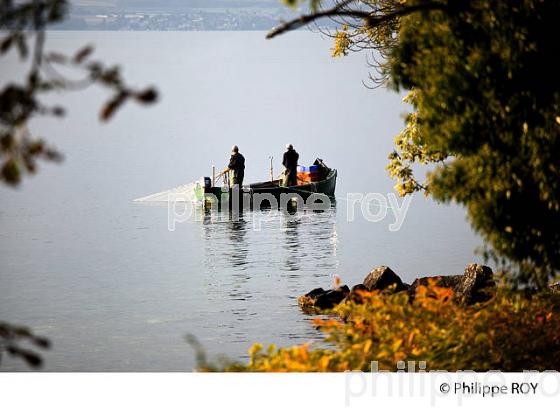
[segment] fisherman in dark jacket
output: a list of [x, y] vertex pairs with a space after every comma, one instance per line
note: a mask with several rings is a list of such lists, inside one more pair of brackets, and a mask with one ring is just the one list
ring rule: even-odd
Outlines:
[[299, 154], [293, 148], [292, 144], [287, 144], [286, 149], [287, 149], [283, 156], [282, 165], [285, 167], [283, 183], [283, 186], [297, 186], [297, 167], [299, 158]]
[[239, 185], [240, 188], [243, 184], [245, 165], [245, 159], [243, 155], [239, 151], [237, 145], [232, 146], [232, 154], [230, 158], [229, 164], [224, 172], [233, 171], [233, 177], [231, 181], [231, 185]]

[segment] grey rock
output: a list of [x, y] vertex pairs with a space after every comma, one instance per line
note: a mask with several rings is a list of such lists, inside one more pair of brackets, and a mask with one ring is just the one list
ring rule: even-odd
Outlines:
[[463, 275], [457, 275], [443, 276], [439, 276], [427, 277], [423, 277], [415, 279], [408, 289], [408, 291], [411, 297], [414, 297], [418, 286], [429, 286], [430, 281], [435, 281], [435, 283], [438, 287], [455, 289], [460, 283]]
[[378, 290], [382, 291], [394, 285], [396, 293], [397, 291], [407, 290], [401, 279], [396, 273], [386, 266], [382, 265], [372, 270], [364, 279], [363, 284], [369, 291]]
[[318, 296], [315, 302], [315, 307], [322, 310], [327, 309], [331, 309], [333, 308], [345, 299], [345, 297], [349, 294], [350, 290], [347, 286], [343, 286], [336, 289], [329, 290], [322, 294]]
[[325, 293], [325, 290], [322, 288], [316, 288], [304, 295], [307, 297], [313, 298], [317, 298], [320, 295]]
[[462, 279], [457, 287], [454, 289], [456, 298], [469, 305], [472, 304], [486, 301], [491, 298], [495, 287], [495, 283], [493, 279], [493, 271], [487, 266], [476, 264], [469, 264], [465, 270]]
[[324, 310], [333, 308], [346, 298], [346, 296], [350, 293], [350, 289], [345, 285], [334, 289], [325, 291], [323, 288], [317, 288], [298, 298], [298, 303], [301, 308], [307, 311]]
[[454, 300], [468, 305], [486, 301], [491, 298], [495, 290], [495, 283], [493, 279], [493, 273], [490, 267], [477, 264], [471, 264], [466, 267], [463, 275], [439, 276], [418, 278], [413, 282], [408, 291], [412, 300], [415, 296], [417, 287], [421, 285], [428, 286], [430, 280], [435, 280], [437, 286], [445, 288], [451, 288], [454, 293]]

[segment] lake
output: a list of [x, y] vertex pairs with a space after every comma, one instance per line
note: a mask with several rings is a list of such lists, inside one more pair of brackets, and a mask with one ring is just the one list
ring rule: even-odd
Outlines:
[[[297, 297], [314, 288], [331, 286], [336, 275], [351, 286], [360, 282], [373, 267], [387, 264], [409, 284], [418, 276], [462, 273], [467, 264], [481, 261], [473, 252], [482, 241], [471, 231], [462, 208], [438, 204], [418, 194], [413, 198], [399, 231], [391, 231], [392, 211], [381, 222], [370, 222], [358, 212], [354, 221], [348, 221], [348, 193], [393, 193], [393, 183], [384, 168], [408, 107], [402, 101], [403, 96], [385, 89], [369, 90], [362, 83], [369, 74], [364, 53], [341, 59], [330, 58], [331, 40], [309, 32], [295, 32], [267, 41], [262, 32], [50, 32], [47, 48], [71, 53], [87, 43], [95, 45], [97, 59], [123, 65], [125, 79], [135, 86], [155, 85], [162, 96], [158, 104], [150, 108], [127, 104], [108, 125], [98, 123], [99, 108], [109, 95], [98, 87], [50, 97], [68, 109], [65, 119], [35, 119], [31, 128], [64, 152], [65, 160], [61, 165], [41, 164], [39, 172], [16, 189], [0, 187], [0, 319], [30, 326], [37, 333], [52, 338], [53, 348], [44, 354], [46, 371], [192, 371], [196, 357], [184, 337], [194, 334], [213, 358], [223, 355], [243, 361], [252, 342], [283, 346], [320, 340], [320, 335], [297, 305]], [[212, 164], [221, 170], [227, 163], [231, 146], [236, 143], [246, 158], [245, 182], [267, 180], [269, 173], [269, 157], [273, 155], [274, 171], [278, 174], [285, 144], [292, 143], [300, 155], [300, 163], [310, 165], [318, 157], [339, 171], [336, 206], [323, 213], [303, 212], [291, 215], [275, 211], [247, 212], [237, 221], [206, 214], [168, 230], [168, 206], [133, 203], [133, 199], [210, 176]], [[16, 57], [1, 59], [2, 83], [22, 75]], [[1, 371], [27, 370], [24, 365], [8, 358], [3, 361]]]

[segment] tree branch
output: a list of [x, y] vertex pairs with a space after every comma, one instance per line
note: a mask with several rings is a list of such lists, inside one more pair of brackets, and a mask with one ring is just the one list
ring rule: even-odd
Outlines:
[[271, 39], [279, 35], [302, 27], [321, 18], [330, 17], [347, 17], [365, 20], [366, 25], [370, 27], [375, 27], [399, 17], [402, 17], [420, 11], [447, 10], [447, 4], [440, 2], [431, 2], [417, 5], [397, 7], [394, 11], [378, 15], [368, 11], [352, 9], [344, 9], [348, 5], [357, 1], [355, 0], [347, 0], [329, 9], [310, 14], [306, 14], [292, 20], [285, 22], [274, 28], [267, 34], [266, 38]]

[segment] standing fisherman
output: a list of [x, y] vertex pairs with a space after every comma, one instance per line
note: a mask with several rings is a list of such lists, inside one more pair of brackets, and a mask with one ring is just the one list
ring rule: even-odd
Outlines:
[[232, 146], [232, 153], [229, 164], [224, 171], [225, 172], [233, 171], [233, 176], [231, 186], [238, 184], [241, 189], [243, 183], [245, 166], [245, 159], [243, 155], [239, 153], [239, 149], [237, 145]]
[[284, 153], [282, 165], [285, 167], [283, 183], [283, 186], [297, 186], [297, 167], [298, 163], [299, 155], [294, 149], [292, 144], [286, 144], [286, 152]]

